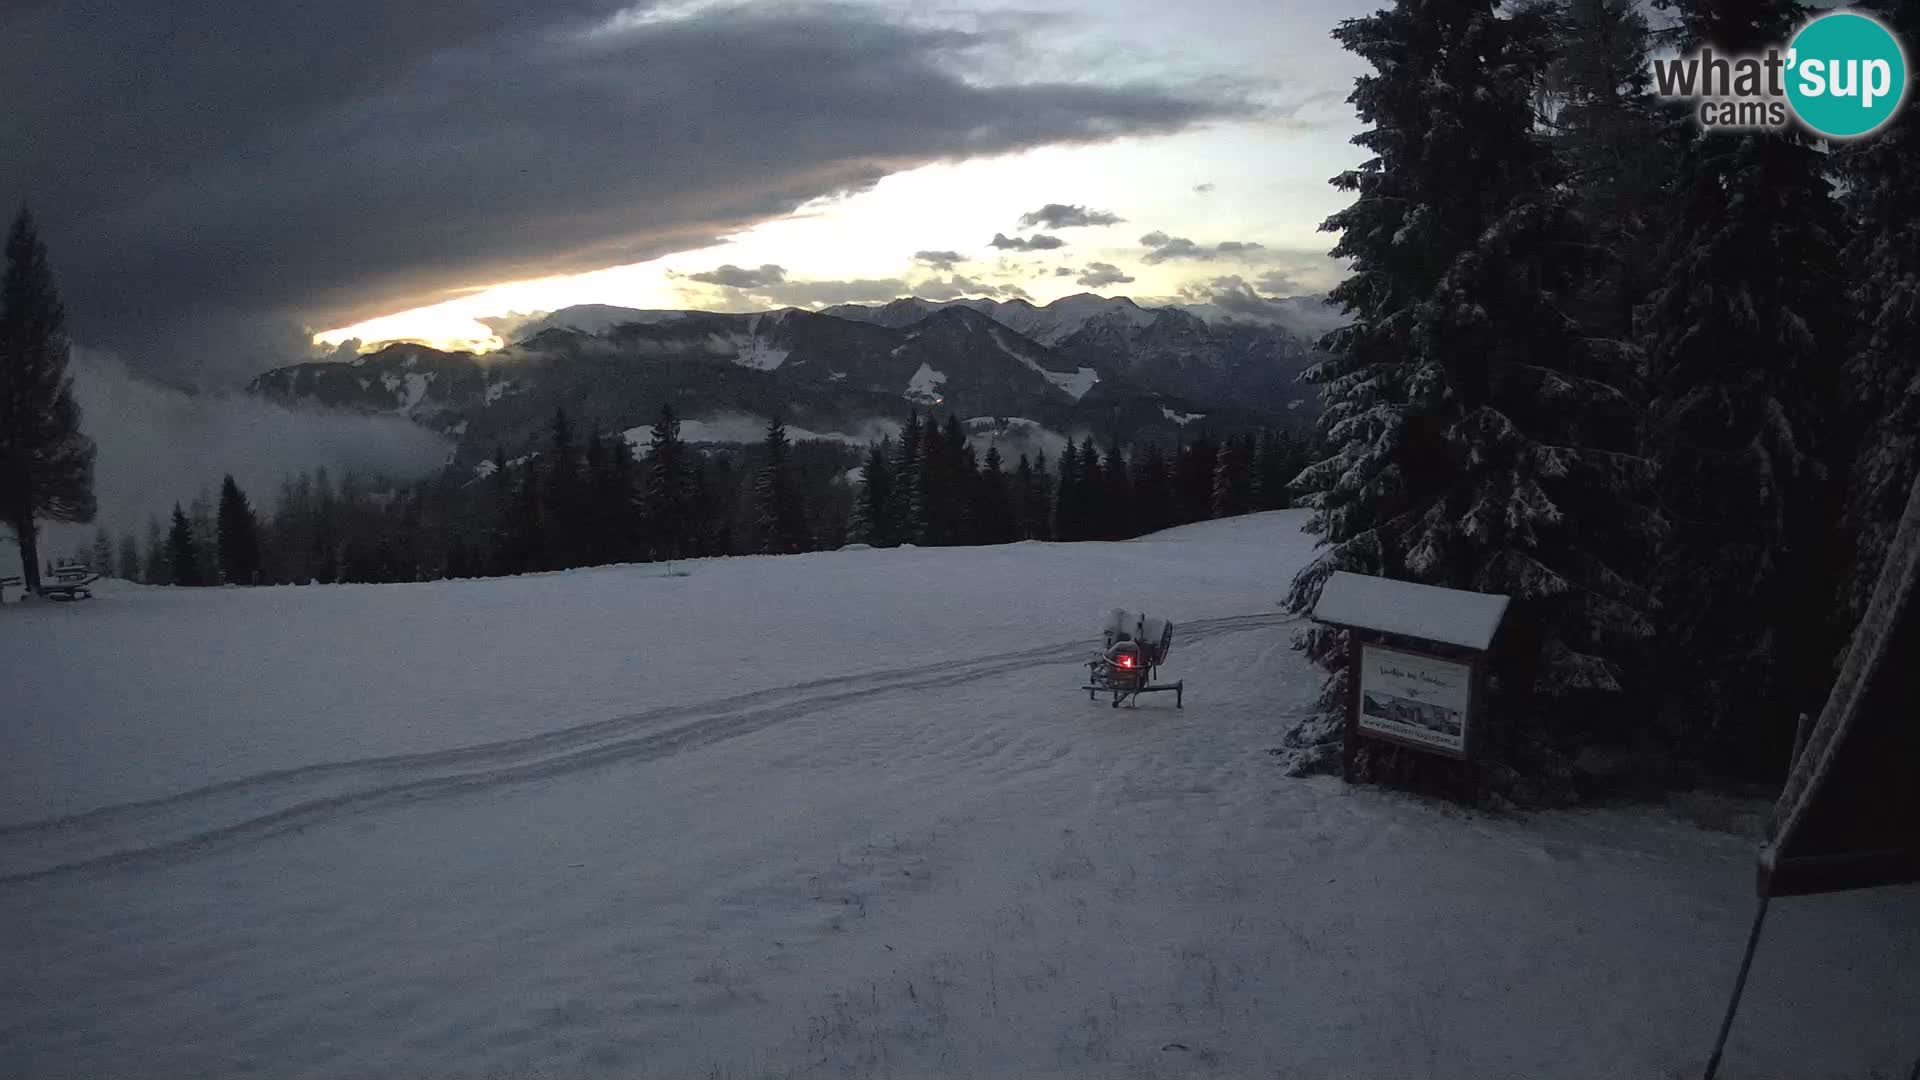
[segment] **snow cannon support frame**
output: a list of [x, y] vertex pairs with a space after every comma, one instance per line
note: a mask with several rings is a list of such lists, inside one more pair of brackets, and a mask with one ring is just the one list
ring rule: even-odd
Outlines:
[[1106, 628], [1104, 647], [1100, 655], [1088, 662], [1089, 674], [1085, 688], [1092, 702], [1102, 693], [1111, 693], [1110, 707], [1117, 709], [1124, 700], [1137, 708], [1139, 694], [1173, 692], [1176, 697], [1176, 709], [1183, 709], [1184, 679], [1168, 684], [1156, 684], [1152, 681], [1170, 652], [1174, 626], [1170, 621], [1153, 620], [1161, 624], [1158, 640], [1150, 639], [1147, 618], [1139, 617], [1129, 623], [1125, 612], [1115, 611]]

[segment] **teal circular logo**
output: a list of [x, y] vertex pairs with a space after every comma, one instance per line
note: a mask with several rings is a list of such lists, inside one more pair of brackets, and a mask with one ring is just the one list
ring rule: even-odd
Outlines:
[[1802, 122], [1817, 133], [1834, 138], [1851, 138], [1870, 134], [1888, 122], [1900, 108], [1908, 89], [1908, 70], [1903, 48], [1892, 32], [1874, 18], [1851, 12], [1838, 12], [1812, 20], [1790, 41], [1786, 90], [1789, 103]]

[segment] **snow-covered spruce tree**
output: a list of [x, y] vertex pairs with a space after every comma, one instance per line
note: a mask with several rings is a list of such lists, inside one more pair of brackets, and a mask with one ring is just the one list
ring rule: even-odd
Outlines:
[[[1662, 500], [1675, 524], [1658, 572], [1661, 717], [1684, 758], [1756, 775], [1777, 775], [1787, 766], [1798, 712], [1818, 712], [1831, 676], [1831, 597], [1841, 556], [1832, 530], [1839, 508], [1827, 459], [1837, 455], [1829, 423], [1835, 400], [1844, 287], [1838, 257], [1844, 225], [1823, 158], [1798, 131], [1697, 133], [1684, 149], [1672, 193], [1673, 213], [1658, 268], [1660, 283], [1639, 317], [1654, 398], [1648, 416], [1649, 451], [1660, 467]], [[1674, 0], [1690, 49], [1707, 43], [1727, 55], [1756, 52], [1790, 37], [1805, 11], [1788, 0]]]
[[[1844, 260], [1853, 277], [1851, 314], [1856, 333], [1845, 369], [1846, 398], [1842, 412], [1849, 430], [1858, 432], [1842, 529], [1853, 544], [1841, 590], [1839, 629], [1844, 636], [1863, 614], [1920, 462], [1920, 125], [1914, 103], [1919, 75], [1909, 66], [1909, 101], [1889, 126], [1835, 155], [1850, 192], [1848, 203], [1855, 219], [1854, 237]], [[1869, 6], [1907, 43], [1920, 42], [1920, 6], [1882, 0]]]
[[[1355, 318], [1313, 376], [1324, 385], [1322, 429], [1329, 455], [1296, 478], [1325, 550], [1293, 580], [1287, 603], [1296, 613], [1311, 610], [1328, 575], [1339, 569], [1514, 597], [1503, 650], [1494, 667], [1482, 744], [1522, 799], [1550, 798], [1564, 789], [1564, 750], [1590, 730], [1621, 683], [1620, 658], [1649, 630], [1640, 589], [1613, 568], [1622, 522], [1650, 531], [1656, 521], [1636, 497], [1646, 471], [1630, 450], [1631, 425], [1593, 420], [1632, 409], [1619, 390], [1580, 373], [1580, 330], [1557, 308], [1573, 279], [1572, 222], [1551, 148], [1537, 130], [1533, 100], [1551, 56], [1550, 23], [1540, 12], [1500, 16], [1491, 0], [1402, 0], [1389, 10], [1340, 24], [1334, 36], [1377, 70], [1359, 79], [1350, 100], [1369, 129], [1354, 139], [1375, 157], [1333, 181], [1357, 199], [1322, 227], [1343, 234], [1332, 254], [1353, 260], [1354, 273], [1332, 293]], [[1345, 634], [1316, 630], [1302, 636], [1311, 657], [1332, 670], [1316, 716], [1288, 735], [1297, 774], [1338, 762], [1338, 727], [1346, 702]], [[1374, 747], [1362, 754], [1361, 768], [1375, 776], [1408, 776], [1434, 760]]]
[[1587, 259], [1569, 308], [1583, 324], [1591, 344], [1586, 353], [1599, 369], [1594, 373], [1627, 389], [1638, 385], [1642, 359], [1632, 340], [1633, 312], [1655, 285], [1652, 269], [1664, 222], [1665, 194], [1682, 146], [1696, 127], [1686, 110], [1661, 110], [1650, 93], [1650, 27], [1635, 0], [1556, 0], [1556, 50], [1545, 85], [1555, 146], [1562, 158]]

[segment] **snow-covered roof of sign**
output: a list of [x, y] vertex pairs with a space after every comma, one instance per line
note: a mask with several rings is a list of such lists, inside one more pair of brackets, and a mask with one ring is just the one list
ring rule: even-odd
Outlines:
[[1367, 629], [1484, 651], [1489, 647], [1510, 601], [1507, 596], [1436, 587], [1341, 571], [1328, 577], [1311, 617], [1316, 621]]

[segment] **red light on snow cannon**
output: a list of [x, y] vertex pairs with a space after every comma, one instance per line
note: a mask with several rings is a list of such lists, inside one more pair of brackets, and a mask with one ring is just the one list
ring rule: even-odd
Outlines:
[[1130, 668], [1134, 666], [1134, 660], [1131, 655], [1123, 654], [1118, 657], [1118, 666]]

